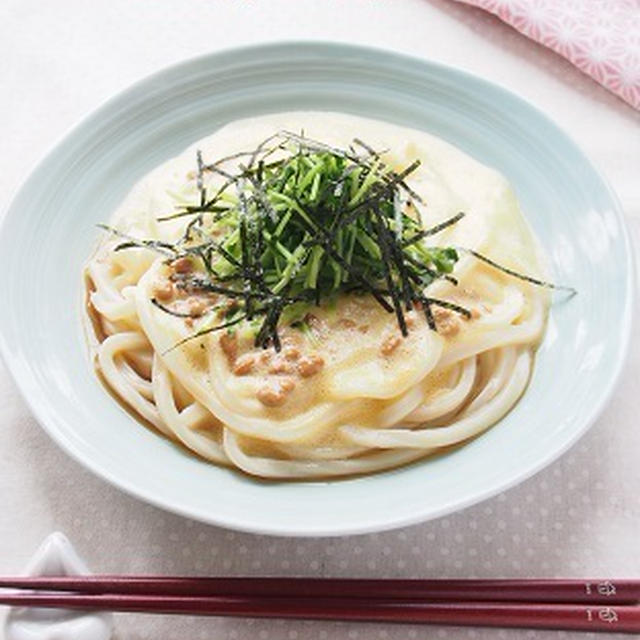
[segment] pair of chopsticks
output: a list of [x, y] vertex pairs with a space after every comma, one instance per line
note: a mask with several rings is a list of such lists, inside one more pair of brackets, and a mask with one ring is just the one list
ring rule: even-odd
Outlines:
[[536, 580], [406, 580], [282, 578], [220, 578], [92, 575], [64, 577], [0, 577], [0, 589], [13, 589], [12, 593], [0, 591], [0, 604], [18, 606], [170, 614], [210, 615], [214, 616], [439, 624], [446, 625], [640, 633], [640, 580], [580, 580], [558, 579]]

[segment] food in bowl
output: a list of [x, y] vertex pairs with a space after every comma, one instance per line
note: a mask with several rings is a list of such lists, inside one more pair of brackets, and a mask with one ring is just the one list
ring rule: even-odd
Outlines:
[[96, 370], [106, 385], [137, 417], [205, 459], [265, 478], [307, 479], [370, 473], [408, 463], [471, 439], [501, 420], [525, 391], [545, 326], [553, 285], [547, 281], [544, 257], [506, 179], [449, 144], [424, 132], [338, 113], [291, 112], [233, 122], [153, 171], [137, 184], [105, 228], [106, 234], [86, 265], [87, 315]]

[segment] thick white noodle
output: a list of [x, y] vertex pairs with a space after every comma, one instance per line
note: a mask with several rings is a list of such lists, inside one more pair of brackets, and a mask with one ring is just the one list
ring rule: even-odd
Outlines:
[[270, 458], [256, 457], [247, 455], [239, 444], [237, 436], [229, 429], [225, 429], [224, 438], [225, 451], [230, 459], [237, 467], [250, 474], [265, 478], [279, 478], [284, 479], [330, 477], [370, 473], [398, 466], [418, 459], [426, 455], [426, 451], [406, 450], [399, 450], [380, 452], [357, 458], [350, 458], [334, 460], [282, 460]]
[[474, 356], [465, 361], [462, 368], [462, 372], [454, 386], [447, 390], [442, 391], [434, 398], [418, 407], [404, 418], [406, 422], [417, 422], [424, 423], [450, 413], [461, 407], [472, 390], [476, 376], [476, 357]]
[[144, 334], [137, 332], [124, 332], [109, 336], [101, 344], [98, 350], [98, 363], [102, 374], [109, 385], [115, 392], [121, 398], [139, 414], [166, 435], [171, 433], [162, 419], [155, 404], [140, 393], [134, 384], [130, 383], [130, 378], [123, 371], [123, 357], [127, 352], [150, 346]]
[[517, 355], [517, 347], [509, 346], [498, 350], [494, 365], [491, 369], [490, 374], [485, 381], [480, 391], [470, 403], [464, 409], [463, 415], [469, 415], [490, 401], [507, 383], [509, 377], [514, 368]]
[[343, 426], [340, 430], [345, 439], [355, 444], [375, 448], [438, 448], [452, 445], [468, 439], [482, 432], [502, 417], [516, 402], [524, 390], [530, 375], [531, 355], [529, 350], [523, 350], [519, 354], [507, 382], [493, 398], [478, 409], [460, 418], [447, 427], [429, 428], [411, 430], [403, 428], [396, 428], [384, 430], [350, 426]]
[[532, 349], [540, 336], [544, 327], [545, 313], [545, 304], [542, 298], [532, 297], [530, 315], [519, 324], [512, 324], [485, 332], [481, 332], [472, 339], [463, 340], [459, 345], [454, 345], [444, 353], [438, 367], [444, 368], [475, 355], [507, 345], [528, 345]]
[[154, 394], [151, 382], [147, 379], [140, 376], [136, 370], [132, 368], [128, 362], [124, 361], [119, 363], [119, 372], [126, 380], [136, 392], [149, 401], [154, 401]]
[[[211, 414], [195, 401], [180, 412], [176, 406], [173, 393], [173, 387], [170, 374], [157, 354], [154, 360], [152, 383], [157, 407], [162, 418], [172, 434], [186, 446], [199, 455], [216, 463], [229, 464], [229, 460], [224, 451], [222, 445], [195, 428], [199, 424], [212, 418]], [[223, 429], [220, 425], [218, 429]]]

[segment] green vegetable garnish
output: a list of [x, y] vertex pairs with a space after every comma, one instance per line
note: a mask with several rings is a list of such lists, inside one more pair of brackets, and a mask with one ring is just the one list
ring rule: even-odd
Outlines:
[[[115, 250], [141, 246], [160, 252], [171, 261], [189, 255], [197, 269], [177, 279], [176, 285], [194, 291], [219, 293], [236, 301], [234, 316], [200, 330], [191, 337], [234, 326], [242, 320], [261, 320], [255, 332], [255, 346], [280, 348], [278, 325], [280, 321], [305, 327], [303, 317], [310, 306], [327, 304], [343, 292], [358, 292], [373, 296], [386, 311], [394, 313], [403, 336], [408, 334], [404, 313], [414, 307], [422, 308], [430, 328], [436, 330], [431, 305], [442, 306], [469, 318], [469, 310], [449, 302], [427, 297], [424, 290], [436, 279], [444, 278], [456, 284], [451, 274], [460, 255], [454, 247], [428, 247], [424, 240], [461, 220], [463, 212], [431, 228], [422, 227], [419, 206], [425, 203], [404, 181], [421, 164], [417, 160], [400, 172], [393, 171], [370, 146], [356, 139], [348, 150], [338, 149], [293, 133], [279, 132], [251, 151], [224, 158], [208, 165], [197, 152], [198, 205], [180, 205], [179, 211], [157, 218], [160, 222], [186, 216], [191, 217], [182, 239], [174, 244], [127, 238]], [[203, 180], [208, 171], [224, 176], [224, 183], [210, 196]], [[246, 160], [235, 173], [229, 173], [221, 167], [231, 159]], [[537, 284], [550, 285], [513, 273]]]

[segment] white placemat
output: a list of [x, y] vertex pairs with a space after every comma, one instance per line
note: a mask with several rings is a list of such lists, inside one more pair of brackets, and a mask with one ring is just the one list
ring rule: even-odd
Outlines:
[[[0, 574], [19, 571], [41, 541], [54, 528], [66, 533], [95, 572], [406, 577], [453, 576], [639, 576], [640, 562], [635, 546], [640, 534], [640, 430], [637, 423], [640, 371], [640, 345], [634, 344], [625, 375], [608, 408], [589, 434], [559, 461], [514, 490], [455, 515], [399, 531], [350, 538], [293, 540], [235, 533], [189, 521], [142, 504], [105, 484], [63, 454], [34, 421], [4, 368], [0, 364]], [[485, 12], [444, 0], [233, 0], [129, 2], [125, 0], [42, 2], [35, 0], [5, 0], [0, 8], [0, 119], [3, 133], [0, 160], [0, 206], [4, 206], [20, 181], [43, 153], [72, 124], [106, 98], [141, 77], [175, 61], [215, 49], [258, 41], [308, 38], [341, 40], [386, 47], [459, 66], [499, 83], [529, 99], [565, 128], [595, 161], [617, 190], [635, 238], [640, 232], [640, 118], [637, 113], [553, 53], [533, 43]], [[117, 639], [242, 639], [551, 638], [557, 633], [318, 623], [253, 621], [118, 615]]]

